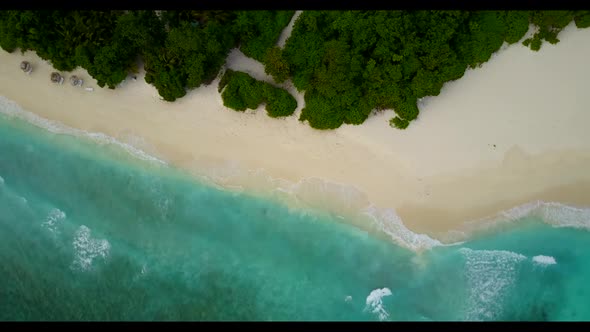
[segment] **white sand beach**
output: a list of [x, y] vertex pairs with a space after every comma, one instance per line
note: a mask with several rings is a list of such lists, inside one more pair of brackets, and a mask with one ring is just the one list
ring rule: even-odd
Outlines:
[[[114, 90], [100, 88], [84, 69], [64, 74], [66, 79], [62, 86], [50, 82], [51, 66], [31, 52], [10, 54], [0, 49], [0, 94], [18, 103], [23, 109], [81, 130], [104, 133], [195, 174], [205, 175], [218, 184], [229, 188], [238, 186], [253, 192], [287, 199], [289, 204], [328, 209], [344, 216], [353, 216], [370, 206], [380, 209], [393, 209], [410, 230], [444, 240], [449, 240], [448, 231], [463, 229], [465, 222], [480, 219], [528, 202], [539, 200], [581, 207], [590, 206], [590, 84], [590, 29], [578, 29], [572, 24], [561, 32], [558, 45], [544, 44], [538, 53], [518, 44], [502, 49], [480, 68], [468, 71], [460, 80], [446, 84], [439, 96], [426, 98], [422, 101], [420, 117], [404, 131], [391, 128], [388, 122], [394, 111], [385, 111], [370, 117], [362, 126], [345, 125], [334, 131], [319, 131], [298, 120], [304, 97], [291, 89], [299, 104], [295, 115], [282, 119], [273, 119], [267, 116], [263, 108], [243, 113], [224, 108], [216, 83], [192, 91], [172, 104], [160, 99], [155, 88], [147, 84], [139, 73], [136, 81], [129, 78]], [[234, 51], [228, 59], [227, 67], [247, 71], [257, 78], [268, 80], [261, 64]], [[18, 67], [23, 59], [29, 61], [35, 69], [29, 76]], [[74, 87], [68, 82], [72, 74], [84, 79], [84, 87]]]

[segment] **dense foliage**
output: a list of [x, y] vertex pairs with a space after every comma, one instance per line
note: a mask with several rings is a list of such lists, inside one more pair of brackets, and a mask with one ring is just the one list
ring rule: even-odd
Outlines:
[[238, 111], [244, 111], [247, 109], [256, 109], [260, 104], [265, 103], [268, 115], [272, 117], [282, 117], [292, 115], [297, 106], [296, 100], [286, 90], [274, 86], [266, 82], [256, 80], [246, 73], [229, 70], [227, 70], [220, 81], [219, 90], [222, 91], [222, 98], [225, 106]]
[[143, 60], [146, 72], [145, 81], [154, 85], [165, 100], [172, 101], [185, 95], [187, 90], [212, 82], [220, 71], [231, 48], [242, 45], [244, 53], [260, 59], [274, 44], [283, 28], [288, 24], [293, 12], [274, 11], [246, 12], [215, 11], [3, 11], [0, 14], [0, 46], [10, 52], [18, 48], [22, 50], [35, 50], [40, 57], [49, 61], [57, 70], [70, 71], [79, 66], [88, 70], [89, 74], [97, 80], [99, 86], [114, 88], [128, 76], [129, 72], [136, 71], [139, 60]]
[[393, 117], [395, 118], [390, 119], [390, 125], [395, 127], [399, 129], [405, 129], [408, 127], [409, 123], [409, 121], [405, 119], [403, 119], [397, 116]]
[[299, 120], [307, 120], [312, 127], [322, 129], [335, 128], [344, 123], [355, 124], [362, 123], [374, 109], [394, 109], [397, 115], [390, 123], [401, 130], [418, 116], [417, 100], [423, 97], [438, 95], [444, 83], [461, 78], [467, 68], [474, 68], [487, 61], [505, 43], [515, 43], [523, 38], [531, 23], [539, 27], [538, 32], [524, 43], [537, 51], [544, 39], [555, 44], [560, 30], [575, 18], [578, 27], [589, 25], [589, 12], [556, 11], [530, 12], [524, 11], [482, 11], [478, 12], [456, 11], [362, 11], [330, 12], [306, 11], [298, 18], [291, 35], [281, 56], [286, 62], [294, 84], [299, 91], [305, 91], [305, 106]]
[[276, 83], [281, 83], [289, 78], [290, 74], [289, 64], [283, 56], [282, 51], [277, 45], [273, 47], [268, 49], [265, 55], [263, 62], [265, 66], [265, 70], [266, 74], [271, 75]]
[[281, 32], [289, 23], [295, 11], [244, 11], [238, 13], [233, 27], [236, 35], [240, 35], [240, 50], [247, 56], [262, 62], [267, 50], [275, 45]]
[[[154, 85], [165, 100], [172, 101], [185, 95], [187, 90], [211, 83], [218, 75], [230, 50], [238, 46], [244, 54], [262, 62], [266, 71], [278, 84], [290, 78], [297, 89], [305, 92], [305, 104], [299, 119], [318, 129], [335, 129], [344, 123], [361, 124], [373, 110], [394, 109], [397, 115], [390, 122], [392, 126], [403, 129], [420, 114], [417, 103], [421, 97], [438, 95], [444, 83], [461, 78], [468, 68], [475, 68], [485, 62], [505, 43], [516, 43], [523, 39], [531, 24], [537, 26], [536, 32], [522, 43], [534, 50], [540, 50], [543, 41], [557, 44], [559, 32], [572, 21], [580, 28], [590, 27], [590, 11], [305, 11], [299, 17], [283, 50], [276, 45], [279, 35], [293, 15], [291, 11], [0, 11], [0, 46], [10, 52], [17, 50], [35, 50], [39, 56], [51, 62], [57, 70], [70, 71], [79, 66], [83, 67], [103, 86], [114, 88], [142, 63], [146, 71], [145, 81]], [[229, 71], [220, 87], [225, 87], [224, 103], [235, 109], [255, 108], [265, 101], [270, 115], [280, 116], [292, 113], [292, 97], [285, 91], [255, 80], [243, 73]]]

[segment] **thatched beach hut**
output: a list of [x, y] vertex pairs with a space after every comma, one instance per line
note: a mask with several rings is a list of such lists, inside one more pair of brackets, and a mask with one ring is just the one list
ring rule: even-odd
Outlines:
[[56, 72], [53, 72], [50, 77], [50, 78], [53, 83], [62, 84], [64, 80], [64, 77], [60, 74]]
[[27, 61], [22, 61], [20, 65], [21, 70], [23, 70], [26, 74], [30, 74], [32, 71], [32, 65]]
[[75, 75], [73, 75], [70, 79], [71, 84], [74, 86], [82, 86], [83, 84], [83, 80]]

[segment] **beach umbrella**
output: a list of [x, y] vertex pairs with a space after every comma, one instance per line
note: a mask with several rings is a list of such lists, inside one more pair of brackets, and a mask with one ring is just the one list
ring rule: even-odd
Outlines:
[[32, 65], [27, 61], [22, 61], [20, 65], [21, 70], [28, 74], [32, 71]]
[[73, 75], [70, 79], [71, 84], [74, 86], [82, 86], [83, 84], [83, 80], [79, 78], [75, 75]]
[[53, 83], [62, 84], [64, 80], [63, 76], [56, 72], [53, 72], [50, 77], [50, 78]]

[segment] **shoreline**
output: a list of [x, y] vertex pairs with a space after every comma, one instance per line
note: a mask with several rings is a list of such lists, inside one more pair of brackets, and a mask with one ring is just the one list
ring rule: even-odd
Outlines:
[[[464, 230], [470, 221], [484, 219], [529, 202], [540, 201], [557, 202], [576, 207], [590, 206], [590, 176], [586, 171], [590, 166], [590, 132], [585, 127], [590, 121], [590, 113], [585, 111], [584, 105], [590, 105], [590, 95], [586, 91], [583, 79], [590, 76], [590, 66], [583, 66], [590, 54], [590, 29], [577, 29], [570, 24], [559, 36], [561, 41], [554, 46], [546, 42], [538, 53], [517, 44], [504, 48], [480, 68], [467, 71], [462, 79], [445, 84], [440, 95], [424, 99], [419, 118], [404, 131], [389, 127], [388, 121], [394, 111], [379, 112], [360, 126], [345, 125], [333, 131], [318, 131], [298, 121], [297, 116], [303, 106], [303, 96], [290, 89], [299, 103], [295, 115], [282, 119], [272, 119], [261, 109], [241, 113], [225, 108], [217, 91], [217, 79], [210, 85], [192, 91], [172, 104], [160, 100], [155, 89], [143, 81], [143, 73], [137, 74], [137, 81], [128, 80], [115, 90], [103, 89], [82, 69], [66, 74], [66, 83], [60, 86], [49, 82], [50, 66], [31, 52], [9, 54], [0, 49], [0, 94], [36, 115], [83, 131], [102, 133], [197, 176], [203, 176], [225, 188], [240, 187], [246, 191], [283, 200], [294, 206], [309, 206], [347, 216], [357, 216], [370, 206], [382, 212], [389, 209], [414, 233], [422, 233], [445, 242], [450, 241], [451, 233]], [[251, 61], [232, 51], [233, 57], [227, 67], [239, 69]], [[72, 87], [67, 80], [72, 74], [85, 79], [84, 87]], [[25, 59], [33, 64], [33, 72], [26, 76], [17, 65]], [[374, 230], [375, 225], [363, 225], [352, 221], [357, 226]]]

